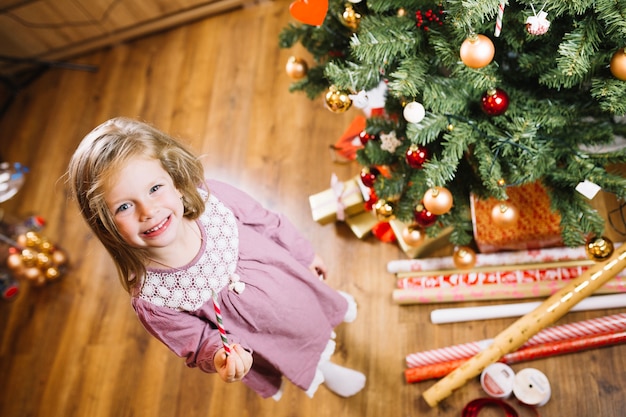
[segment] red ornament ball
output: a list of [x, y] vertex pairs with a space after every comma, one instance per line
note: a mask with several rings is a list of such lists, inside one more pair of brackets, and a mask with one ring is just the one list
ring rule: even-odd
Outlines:
[[487, 66], [492, 61], [495, 54], [495, 48], [493, 42], [485, 35], [477, 34], [479, 35], [473, 35], [467, 38], [462, 44], [460, 50], [460, 58], [465, 65], [471, 68], [478, 69]]
[[429, 211], [425, 208], [419, 206], [414, 213], [414, 217], [417, 224], [424, 228], [431, 226], [435, 224], [437, 220], [437, 216]]
[[405, 154], [408, 165], [412, 167], [412, 168], [421, 169], [429, 156], [428, 150], [426, 148], [415, 145], [411, 145]]
[[507, 111], [509, 104], [509, 98], [506, 92], [499, 88], [495, 88], [489, 90], [485, 92], [481, 98], [481, 106], [484, 113], [490, 116], [496, 116], [501, 115]]
[[493, 207], [491, 215], [494, 222], [497, 226], [504, 228], [508, 228], [512, 227], [516, 225], [519, 219], [519, 212], [517, 208], [513, 205], [506, 202], [499, 202]]
[[362, 131], [359, 135], [359, 139], [362, 144], [362, 145], [366, 145], [367, 143], [368, 142], [375, 139], [375, 135], [370, 134], [365, 131]]
[[612, 57], [610, 64], [610, 70], [614, 77], [622, 81], [626, 81], [626, 47], [618, 50]]
[[432, 213], [436, 215], [440, 215], [448, 213], [451, 209], [453, 205], [453, 198], [451, 192], [447, 189], [443, 187], [431, 187], [424, 195], [423, 200], [423, 204], [426, 209]]
[[373, 187], [376, 179], [379, 174], [379, 171], [375, 168], [363, 168], [360, 174], [360, 178], [363, 184], [364, 185], [369, 188]]
[[374, 188], [369, 188], [369, 196], [368, 200], [364, 203], [366, 211], [373, 211], [375, 206], [378, 201], [378, 197], [375, 192]]

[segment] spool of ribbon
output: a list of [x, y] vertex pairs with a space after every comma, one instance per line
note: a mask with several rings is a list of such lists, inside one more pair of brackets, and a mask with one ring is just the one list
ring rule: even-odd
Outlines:
[[[499, 408], [504, 411], [506, 417], [518, 417], [519, 415], [515, 409], [510, 405], [504, 401], [499, 399], [491, 398], [479, 398], [469, 402], [462, 411], [461, 417], [476, 417], [483, 408], [489, 406], [495, 406]], [[534, 411], [535, 415], [539, 417], [539, 413], [535, 407], [527, 407]]]

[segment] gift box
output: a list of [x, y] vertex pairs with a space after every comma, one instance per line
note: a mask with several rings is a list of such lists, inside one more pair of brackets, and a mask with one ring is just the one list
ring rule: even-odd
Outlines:
[[507, 227], [500, 226], [493, 221], [492, 210], [500, 201], [494, 198], [480, 200], [474, 194], [470, 195], [471, 210], [474, 238], [480, 252], [487, 253], [508, 250], [519, 250], [563, 246], [560, 224], [560, 214], [551, 210], [549, 197], [546, 191], [540, 183], [536, 182], [520, 186], [507, 188], [508, 199], [507, 204], [515, 206], [519, 214], [518, 220], [515, 226]]
[[374, 214], [370, 211], [364, 211], [364, 212], [348, 217], [345, 221], [348, 226], [359, 239], [361, 239], [369, 234], [379, 221]]
[[331, 178], [331, 187], [319, 193], [309, 196], [309, 199], [313, 220], [323, 225], [336, 221], [343, 221], [347, 218], [365, 211], [364, 201], [358, 181], [358, 177], [353, 178], [344, 182], [338, 180], [335, 174]]
[[443, 248], [447, 246], [452, 246], [448, 239], [453, 229], [451, 227], [443, 230], [435, 237], [430, 237], [426, 236], [421, 244], [417, 246], [408, 245], [404, 240], [402, 234], [403, 231], [408, 225], [397, 219], [392, 219], [389, 223], [396, 236], [398, 244], [405, 254], [411, 258], [423, 256], [432, 252]]

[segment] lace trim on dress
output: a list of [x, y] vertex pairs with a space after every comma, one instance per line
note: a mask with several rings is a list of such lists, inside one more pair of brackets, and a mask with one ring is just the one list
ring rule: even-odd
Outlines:
[[237, 225], [233, 212], [214, 196], [210, 195], [207, 200], [205, 212], [199, 218], [203, 240], [199, 255], [191, 262], [183, 268], [171, 269], [148, 269], [139, 297], [157, 306], [165, 306], [176, 310], [195, 311], [212, 298], [212, 291], [218, 292], [230, 283], [237, 282], [238, 278], [235, 273], [238, 259], [239, 242]]

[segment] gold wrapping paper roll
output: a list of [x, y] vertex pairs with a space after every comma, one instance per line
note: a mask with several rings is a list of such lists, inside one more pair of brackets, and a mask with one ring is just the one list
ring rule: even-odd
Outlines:
[[429, 406], [434, 407], [440, 402], [480, 373], [489, 365], [499, 360], [502, 356], [515, 350], [525, 343], [528, 339], [566, 314], [572, 307], [592, 293], [615, 276], [626, 267], [626, 245], [623, 245], [606, 261], [593, 266], [560, 290], [551, 296], [537, 308], [519, 319], [495, 337], [493, 343], [486, 349], [480, 352], [423, 393], [422, 396]]

